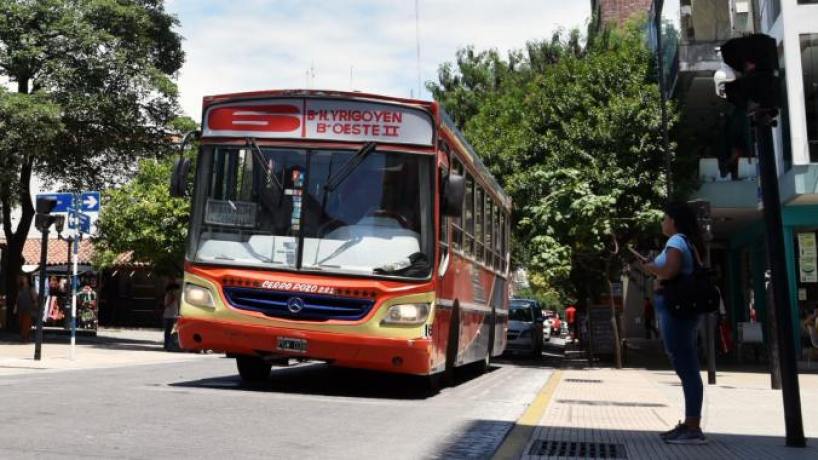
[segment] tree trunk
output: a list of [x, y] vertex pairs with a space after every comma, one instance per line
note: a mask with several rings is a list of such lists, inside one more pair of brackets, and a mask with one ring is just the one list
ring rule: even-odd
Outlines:
[[3, 263], [3, 279], [5, 283], [6, 297], [6, 328], [10, 331], [14, 330], [12, 310], [16, 302], [18, 292], [16, 278], [21, 272], [23, 261], [23, 250], [35, 212], [31, 202], [30, 184], [33, 165], [33, 160], [26, 154], [20, 171], [19, 194], [18, 199], [21, 206], [21, 217], [16, 229], [12, 231], [10, 218], [12, 206], [11, 194], [7, 185], [0, 192], [0, 201], [2, 205], [3, 219], [3, 229], [7, 244], [7, 248]]
[[611, 310], [611, 325], [613, 332], [613, 336], [614, 344], [613, 344], [615, 364], [616, 369], [620, 369], [623, 368], [621, 342], [620, 333], [617, 318], [616, 306], [614, 298], [614, 283], [612, 279], [611, 268], [613, 264], [610, 259], [606, 263], [606, 278], [608, 283], [609, 293], [609, 302]]

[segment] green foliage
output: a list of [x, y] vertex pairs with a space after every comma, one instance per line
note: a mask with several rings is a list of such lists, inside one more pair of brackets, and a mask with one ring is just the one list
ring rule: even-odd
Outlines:
[[28, 162], [30, 158], [43, 156], [49, 153], [47, 149], [62, 130], [59, 107], [41, 92], [30, 94], [11, 93], [0, 87], [0, 168], [3, 172], [0, 176], [0, 189], [6, 191], [8, 200], [18, 198], [20, 184], [18, 175], [9, 173], [21, 169], [23, 164]]
[[[178, 156], [158, 160], [152, 159], [141, 160], [134, 177], [120, 188], [107, 190], [103, 196], [103, 205], [97, 225], [99, 232], [95, 240], [96, 253], [95, 266], [105, 268], [113, 266], [123, 254], [130, 254], [130, 261], [148, 264], [157, 272], [166, 275], [177, 276], [182, 270], [190, 211], [190, 199], [171, 197], [169, 185], [173, 165]], [[189, 117], [183, 116], [173, 120], [169, 125], [181, 136], [198, 128], [197, 123]], [[193, 162], [191, 169], [195, 171], [196, 143], [188, 144], [184, 155]]]
[[[535, 66], [530, 56], [514, 67], [492, 91], [480, 93], [478, 110], [465, 112], [464, 133], [514, 200], [514, 256], [527, 268], [533, 288], [545, 292], [557, 290], [564, 300], [594, 294], [585, 288], [599, 286], [616, 272], [619, 261], [614, 249], [651, 230], [660, 216], [659, 210], [665, 199], [665, 176], [662, 144], [660, 95], [655, 81], [652, 55], [646, 46], [641, 24], [633, 23], [624, 29], [597, 35], [582, 50], [576, 46], [576, 31], [565, 41], [553, 40], [545, 47], [553, 58]], [[441, 99], [448, 110], [460, 110], [459, 99], [447, 97], [468, 89], [451, 90]], [[506, 68], [501, 63], [476, 62], [490, 74], [492, 68]]]
[[131, 261], [149, 264], [158, 273], [172, 275], [181, 273], [190, 209], [189, 199], [171, 197], [169, 191], [169, 180], [173, 163], [172, 159], [158, 160], [146, 159], [139, 162], [138, 172], [132, 180], [120, 188], [106, 191], [103, 197], [103, 205], [98, 223], [99, 234], [95, 241], [97, 252], [94, 264], [99, 268], [111, 267], [120, 255], [131, 252]]
[[[175, 119], [179, 110], [174, 79], [184, 60], [177, 19], [165, 11], [163, 0], [0, 0], [0, 78], [17, 86], [17, 95], [1, 94], [0, 162], [3, 167], [0, 182], [0, 206], [2, 210], [3, 230], [8, 246], [4, 260], [5, 286], [10, 304], [16, 297], [15, 275], [20, 271], [22, 249], [34, 216], [30, 191], [31, 176], [35, 174], [47, 183], [58, 183], [70, 190], [94, 189], [122, 181], [132, 172], [137, 160], [146, 157], [161, 157], [169, 152], [168, 124]], [[19, 205], [23, 209], [16, 229], [10, 223], [11, 209]]]
[[[0, 74], [17, 84], [19, 94], [37, 92], [60, 110], [57, 134], [33, 160], [34, 171], [44, 178], [66, 183], [74, 188], [98, 187], [121, 178], [124, 167], [142, 156], [155, 156], [167, 151], [167, 124], [176, 117], [178, 110], [176, 86], [173, 79], [184, 60], [180, 36], [174, 31], [179, 21], [165, 13], [162, 0], [1, 0], [0, 5]], [[28, 129], [22, 125], [13, 129]]]

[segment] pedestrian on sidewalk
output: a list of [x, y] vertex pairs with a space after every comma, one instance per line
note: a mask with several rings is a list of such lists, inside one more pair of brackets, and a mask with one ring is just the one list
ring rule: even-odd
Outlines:
[[167, 286], [165, 295], [163, 300], [164, 308], [163, 315], [164, 337], [164, 350], [171, 351], [175, 346], [172, 339], [172, 334], [173, 328], [179, 315], [179, 300], [180, 285], [173, 279]]
[[572, 303], [565, 310], [565, 319], [568, 324], [570, 339], [572, 342], [577, 339], [576, 309]]
[[[700, 366], [696, 347], [700, 315], [693, 313], [682, 315], [674, 314], [666, 307], [661, 288], [655, 294], [655, 301], [663, 342], [671, 363], [681, 381], [685, 403], [685, 420], [671, 430], [661, 434], [662, 439], [667, 443], [678, 444], [701, 444], [707, 441], [700, 426], [704, 390], [700, 372]], [[662, 228], [663, 234], [669, 238], [663, 251], [651, 262], [643, 262], [640, 267], [646, 272], [656, 276], [660, 285], [681, 275], [691, 275], [694, 270], [694, 257], [700, 260], [702, 240], [694, 211], [686, 203], [671, 203], [665, 207]]]
[[21, 274], [18, 278], [18, 297], [14, 308], [18, 319], [19, 331], [22, 343], [30, 343], [31, 337], [32, 317], [38, 298], [37, 294], [30, 282], [28, 276]]
[[649, 297], [645, 297], [643, 307], [643, 317], [646, 339], [650, 340], [654, 337], [659, 337], [659, 332], [655, 324], [655, 312], [654, 307]]

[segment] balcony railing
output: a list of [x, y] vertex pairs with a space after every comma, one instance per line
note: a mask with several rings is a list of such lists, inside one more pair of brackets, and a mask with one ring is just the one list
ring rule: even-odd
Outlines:
[[740, 180], [754, 180], [758, 178], [758, 160], [755, 158], [740, 158], [738, 165], [738, 173], [736, 177], [732, 177], [729, 173], [723, 178], [719, 166], [719, 160], [716, 158], [703, 158], [699, 160], [699, 178], [702, 183], [731, 181]]
[[759, 183], [757, 167], [758, 161], [754, 158], [740, 158], [736, 178], [729, 174], [723, 178], [719, 169], [718, 158], [702, 158], [699, 162], [699, 174], [700, 184], [699, 188], [694, 194], [694, 198], [708, 201], [713, 209], [758, 209], [760, 205]]

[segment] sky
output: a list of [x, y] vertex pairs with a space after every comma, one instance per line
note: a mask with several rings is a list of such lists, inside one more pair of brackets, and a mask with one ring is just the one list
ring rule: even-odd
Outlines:
[[[493, 48], [503, 52], [524, 47], [527, 41], [550, 38], [554, 31], [579, 27], [584, 31], [590, 14], [590, 0], [417, 0], [417, 29], [415, 0], [167, 0], [165, 8], [179, 18], [186, 62], [178, 77], [183, 112], [199, 121], [202, 96], [242, 91], [302, 88], [353, 90], [404, 97], [417, 97], [419, 85], [421, 99], [432, 98], [422, 83], [435, 80], [439, 64], [454, 60], [457, 49], [471, 44], [478, 50]], [[419, 73], [416, 36], [420, 44]]]

